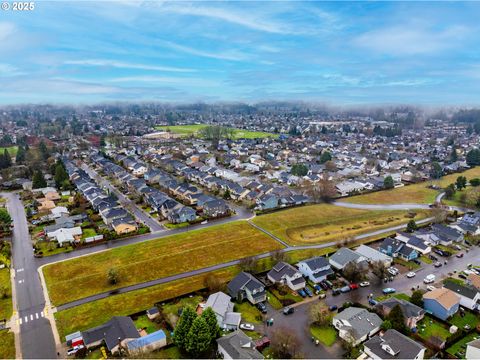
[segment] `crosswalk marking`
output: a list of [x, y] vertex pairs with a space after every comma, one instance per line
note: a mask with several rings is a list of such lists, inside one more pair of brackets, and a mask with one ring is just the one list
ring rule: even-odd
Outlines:
[[42, 310], [41, 315], [41, 317], [44, 317], [44, 312]]
[[33, 314], [30, 315], [30, 320], [33, 320]]
[[24, 318], [25, 323], [26, 322], [28, 322], [28, 318], [26, 315]]
[[39, 314], [37, 313], [35, 315], [37, 320], [39, 318]]
[[19, 280], [18, 283], [20, 284], [24, 282], [23, 278], [22, 280]]
[[43, 311], [39, 313], [38, 312], [30, 314], [30, 316], [19, 317], [17, 320], [17, 324], [20, 325], [28, 323], [30, 321], [46, 317]]

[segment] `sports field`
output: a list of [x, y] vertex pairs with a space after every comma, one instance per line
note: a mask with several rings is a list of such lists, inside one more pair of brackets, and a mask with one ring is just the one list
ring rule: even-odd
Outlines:
[[[258, 216], [252, 220], [255, 224], [267, 230], [288, 243], [294, 245], [301, 245], [326, 242], [338, 240], [406, 223], [411, 219], [407, 217], [408, 211], [377, 211], [353, 209], [340, 207], [328, 204], [320, 204], [294, 208], [269, 214]], [[416, 220], [428, 217], [428, 211], [417, 211]]]
[[436, 185], [443, 188], [456, 181], [458, 176], [464, 176], [468, 179], [480, 177], [480, 167], [475, 167], [464, 172], [447, 175], [438, 180], [419, 183], [405, 186], [389, 190], [385, 190], [362, 195], [354, 196], [342, 199], [342, 201], [354, 203], [369, 204], [389, 204], [412, 203], [433, 203], [439, 191], [428, 188], [431, 185]]
[[11, 157], [15, 157], [17, 153], [18, 149], [18, 147], [16, 146], [11, 146], [9, 147], [0, 147], [0, 154], [3, 154], [6, 148]]
[[[235, 222], [204, 229], [187, 232], [159, 239], [117, 248], [91, 255], [49, 265], [44, 268], [45, 277], [51, 301], [56, 306], [109, 290], [210, 266], [249, 256], [268, 252], [282, 247], [279, 243], [251, 226], [245, 222]], [[110, 285], [107, 280], [107, 273], [112, 268], [117, 269], [119, 281], [116, 285]]]
[[[166, 131], [170, 131], [170, 132], [185, 136], [193, 136], [198, 135], [200, 130], [208, 126], [209, 125], [203, 124], [198, 124], [196, 125], [187, 125], [165, 126], [157, 126], [155, 130]], [[278, 134], [274, 134], [266, 132], [252, 131], [241, 129], [234, 129], [234, 139], [239, 139], [243, 138], [248, 139], [260, 138], [273, 137], [278, 137]]]

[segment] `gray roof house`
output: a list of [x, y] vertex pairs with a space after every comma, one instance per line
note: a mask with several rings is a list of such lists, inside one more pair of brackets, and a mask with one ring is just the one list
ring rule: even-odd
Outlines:
[[477, 309], [480, 305], [480, 292], [475, 287], [458, 284], [452, 281], [444, 281], [443, 287], [448, 289], [452, 291], [460, 297], [460, 305], [467, 308], [471, 310]]
[[124, 316], [114, 316], [111, 320], [101, 325], [82, 332], [83, 341], [86, 347], [89, 348], [95, 347], [101, 345], [104, 341], [108, 350], [112, 353], [116, 353], [119, 349], [120, 345], [124, 345], [127, 340], [139, 338], [140, 335], [134, 323], [130, 317]]
[[256, 304], [260, 302], [264, 302], [266, 299], [266, 293], [264, 284], [252, 275], [243, 271], [233, 278], [227, 286], [228, 292], [231, 297], [236, 300], [240, 302], [247, 298], [252, 304]]
[[374, 249], [366, 245], [361, 245], [354, 251], [358, 254], [362, 256], [367, 259], [370, 263], [375, 262], [381, 261], [382, 262], [388, 267], [390, 266], [393, 260], [391, 256], [386, 255], [381, 252]]
[[409, 359], [416, 360], [423, 359], [426, 348], [420, 344], [394, 329], [389, 329], [382, 335], [375, 336], [364, 343], [364, 352], [370, 359]]
[[305, 287], [306, 282], [302, 275], [296, 268], [289, 264], [284, 262], [279, 262], [268, 272], [267, 277], [272, 283], [279, 283], [287, 286], [292, 290], [296, 291]]
[[358, 264], [362, 264], [369, 265], [366, 262], [366, 258], [360, 255], [354, 251], [348, 248], [342, 247], [337, 251], [329, 258], [329, 262], [332, 267], [338, 270], [342, 270], [349, 262], [354, 262]]
[[230, 330], [237, 330], [240, 324], [241, 320], [241, 313], [233, 312], [234, 305], [231, 301], [231, 297], [226, 294], [222, 292], [218, 292], [210, 295], [206, 302], [206, 308], [211, 307], [216, 315], [218, 324], [221, 329]]
[[237, 331], [217, 339], [218, 351], [221, 358], [226, 359], [264, 359], [263, 355], [256, 349], [253, 340], [240, 330]]
[[332, 322], [334, 327], [339, 331], [339, 335], [341, 338], [355, 346], [359, 344], [379, 331], [382, 323], [382, 319], [377, 314], [369, 312], [368, 310], [362, 308], [352, 307], [348, 307], [333, 318]]
[[309, 278], [313, 283], [318, 283], [326, 279], [329, 275], [333, 274], [333, 270], [332, 270], [329, 262], [326, 258], [322, 257], [312, 257], [314, 258], [307, 259], [302, 261], [297, 264], [299, 270], [304, 276]]
[[387, 316], [394, 307], [398, 305], [401, 309], [405, 319], [405, 325], [411, 329], [416, 328], [416, 324], [423, 318], [425, 314], [425, 310], [410, 302], [402, 299], [398, 299], [392, 296], [391, 298], [384, 300], [376, 305], [376, 307], [383, 316]]

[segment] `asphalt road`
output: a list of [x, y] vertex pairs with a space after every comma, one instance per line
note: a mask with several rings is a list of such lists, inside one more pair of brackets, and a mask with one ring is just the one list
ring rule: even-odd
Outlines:
[[36, 260], [33, 256], [33, 250], [24, 209], [23, 205], [17, 194], [13, 193], [5, 193], [1, 195], [7, 199], [7, 204], [8, 210], [12, 218], [14, 226], [12, 241], [13, 245], [12, 267], [15, 274], [16, 302], [17, 306], [20, 341], [20, 344], [23, 358], [31, 359], [42, 358], [57, 358], [54, 338], [49, 320], [45, 316], [45, 302], [44, 295], [38, 274]]
[[343, 207], [356, 209], [373, 210], [399, 210], [422, 209], [430, 209], [430, 205], [426, 204], [411, 204], [407, 203], [403, 204], [362, 204], [343, 202], [339, 201], [335, 201], [332, 205]]
[[83, 162], [82, 168], [90, 177], [96, 181], [98, 185], [108, 190], [116, 195], [120, 204], [125, 207], [126, 210], [131, 212], [138, 221], [144, 224], [149, 227], [152, 232], [167, 231], [158, 221], [148, 214], [119, 190], [115, 187], [106, 179], [101, 176], [93, 169], [84, 163]]

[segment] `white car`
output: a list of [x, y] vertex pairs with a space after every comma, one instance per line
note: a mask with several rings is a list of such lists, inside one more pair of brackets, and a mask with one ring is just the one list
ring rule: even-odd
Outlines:
[[429, 285], [428, 287], [427, 285], [427, 290], [430, 291], [432, 291], [436, 289], [433, 285]]
[[252, 324], [247, 323], [243, 323], [241, 324], [240, 325], [240, 329], [245, 330], [253, 331], [254, 329], [254, 325]]
[[411, 278], [415, 277], [416, 273], [414, 272], [410, 272], [406, 274], [406, 276], [407, 278]]
[[366, 287], [370, 285], [371, 284], [367, 281], [363, 281], [365, 282], [362, 282], [358, 285], [361, 287]]

